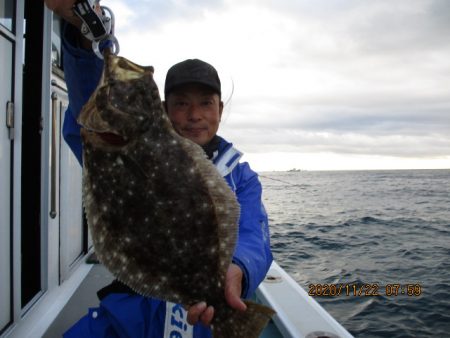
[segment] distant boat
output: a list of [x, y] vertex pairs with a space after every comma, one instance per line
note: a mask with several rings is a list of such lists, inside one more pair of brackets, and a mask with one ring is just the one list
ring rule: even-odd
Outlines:
[[300, 169], [295, 168], [288, 170], [288, 172], [299, 172], [303, 171]]

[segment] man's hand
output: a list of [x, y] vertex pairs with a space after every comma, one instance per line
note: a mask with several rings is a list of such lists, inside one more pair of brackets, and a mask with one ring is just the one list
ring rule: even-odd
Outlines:
[[81, 27], [81, 21], [72, 10], [74, 4], [76, 0], [44, 0], [47, 7], [68, 22], [74, 25], [79, 28]]
[[57, 11], [59, 9], [71, 9], [76, 0], [45, 0], [45, 3], [49, 9], [53, 11]]
[[[80, 29], [82, 24], [82, 20], [77, 16], [73, 10], [73, 6], [76, 0], [44, 0], [47, 7], [55, 13], [66, 21], [73, 25], [79, 29]], [[81, 47], [90, 50], [92, 46], [92, 42], [87, 39], [80, 33], [79, 36], [79, 43]], [[95, 10], [98, 12], [101, 11], [99, 6], [96, 6]]]
[[[240, 311], [245, 311], [247, 307], [245, 303], [241, 300], [243, 272], [237, 264], [231, 264], [227, 272], [225, 286], [225, 298], [229, 306]], [[187, 320], [189, 324], [194, 325], [199, 321], [206, 326], [210, 325], [214, 315], [214, 309], [212, 306], [208, 306], [205, 302], [200, 302], [190, 307], [188, 310]]]

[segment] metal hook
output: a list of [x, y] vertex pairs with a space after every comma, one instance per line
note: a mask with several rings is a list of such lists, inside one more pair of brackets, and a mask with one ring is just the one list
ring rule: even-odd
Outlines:
[[101, 41], [105, 41], [108, 40], [112, 42], [111, 53], [117, 56], [120, 51], [120, 47], [117, 38], [113, 35], [110, 34], [100, 41], [93, 41], [92, 44], [92, 48], [97, 57], [98, 57], [103, 60], [103, 56], [101, 52], [100, 53], [99, 45]]

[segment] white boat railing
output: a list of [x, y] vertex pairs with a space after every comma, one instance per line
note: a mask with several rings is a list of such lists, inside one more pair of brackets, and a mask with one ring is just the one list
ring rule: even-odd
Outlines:
[[339, 338], [349, 338], [354, 337], [340, 324], [315, 300], [301, 287], [297, 283], [292, 277], [288, 274], [274, 261], [264, 281], [259, 287], [256, 292], [256, 296], [258, 301], [273, 308], [278, 313], [273, 317], [273, 321], [284, 338], [316, 338], [320, 337]]

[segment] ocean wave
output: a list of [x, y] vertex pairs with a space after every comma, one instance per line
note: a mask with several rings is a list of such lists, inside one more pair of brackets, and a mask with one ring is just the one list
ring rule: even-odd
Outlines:
[[310, 283], [346, 283], [350, 285], [378, 284], [383, 292], [385, 284], [419, 284], [423, 293], [416, 298], [402, 294], [395, 297], [384, 294], [374, 297], [321, 297], [315, 298], [356, 337], [415, 337], [450, 336], [450, 259], [450, 186], [450, 171], [431, 171], [307, 172], [294, 176], [286, 176], [281, 173], [269, 173], [272, 178], [286, 180], [300, 186], [296, 187], [273, 181], [265, 187], [265, 204], [269, 212], [272, 248], [276, 259], [304, 288]]

